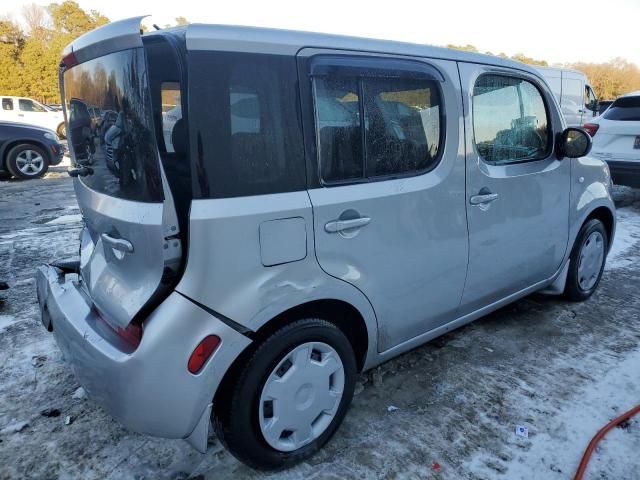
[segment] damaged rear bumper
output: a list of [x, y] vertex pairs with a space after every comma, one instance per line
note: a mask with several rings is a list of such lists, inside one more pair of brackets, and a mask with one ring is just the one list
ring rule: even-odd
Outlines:
[[[138, 432], [166, 438], [184, 438], [200, 451], [205, 451], [212, 399], [227, 369], [251, 341], [184, 297], [174, 292], [144, 320], [142, 340], [135, 350], [125, 344], [96, 313], [81, 287], [77, 274], [52, 266], [41, 266], [37, 273], [37, 291], [44, 326], [53, 332], [58, 344], [80, 383], [87, 391], [89, 396], [126, 427]], [[188, 372], [187, 365], [190, 355], [201, 340], [208, 335], [218, 335], [222, 343], [196, 376]]]

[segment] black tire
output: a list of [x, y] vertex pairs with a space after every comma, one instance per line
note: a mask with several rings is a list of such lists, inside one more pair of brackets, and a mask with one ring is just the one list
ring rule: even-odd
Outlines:
[[[572, 301], [585, 301], [594, 293], [598, 286], [603, 272], [608, 250], [608, 235], [604, 225], [599, 219], [591, 219], [583, 225], [578, 235], [571, 254], [568, 274], [564, 292], [564, 297]], [[581, 286], [578, 272], [581, 253], [589, 238], [595, 232], [599, 232], [603, 240], [604, 254], [595, 283], [586, 289]]]
[[[18, 178], [24, 179], [39, 178], [47, 173], [49, 165], [49, 157], [45, 151], [40, 147], [34, 144], [24, 143], [15, 146], [8, 151], [6, 162], [6, 167], [12, 175]], [[42, 159], [42, 164], [40, 170], [35, 170], [31, 173], [25, 172], [20, 169], [17, 163], [19, 161], [18, 157], [23, 153], [28, 152], [29, 151], [37, 153]]]
[[[293, 322], [273, 333], [256, 347], [254, 351], [240, 360], [239, 365], [232, 378], [222, 386], [225, 390], [217, 397], [212, 418], [216, 433], [219, 439], [236, 458], [253, 468], [263, 470], [273, 470], [288, 467], [307, 459], [319, 450], [332, 436], [342, 422], [352, 399], [357, 371], [354, 351], [349, 341], [339, 328], [327, 321], [314, 318], [308, 318]], [[325, 431], [310, 443], [294, 451], [284, 452], [271, 447], [264, 438], [259, 423], [259, 410], [260, 396], [267, 379], [283, 358], [297, 346], [311, 341], [322, 342], [332, 347], [339, 355], [343, 365], [345, 382], [342, 397], [335, 415]]]
[[66, 139], [66, 127], [64, 122], [63, 122], [59, 124], [56, 130], [57, 135], [62, 139]]

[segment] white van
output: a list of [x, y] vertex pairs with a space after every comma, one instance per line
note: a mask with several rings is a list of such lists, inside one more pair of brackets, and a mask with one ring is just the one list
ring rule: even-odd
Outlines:
[[598, 115], [598, 100], [586, 76], [580, 71], [569, 69], [546, 67], [535, 67], [544, 76], [552, 91], [559, 103], [568, 126], [580, 126]]
[[66, 137], [64, 118], [62, 111], [53, 111], [40, 103], [30, 98], [11, 96], [0, 96], [0, 121], [4, 121], [20, 123], [39, 126], [56, 132], [61, 137]]

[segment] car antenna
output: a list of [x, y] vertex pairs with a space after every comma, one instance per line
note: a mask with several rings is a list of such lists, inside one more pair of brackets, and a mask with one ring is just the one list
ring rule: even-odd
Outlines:
[[154, 23], [152, 26], [157, 30], [161, 30], [161, 29], [158, 25]]

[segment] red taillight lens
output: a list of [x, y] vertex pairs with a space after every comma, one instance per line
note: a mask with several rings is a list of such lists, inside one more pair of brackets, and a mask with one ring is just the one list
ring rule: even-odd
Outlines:
[[597, 132], [599, 128], [599, 124], [589, 123], [587, 123], [583, 125], [583, 127], [591, 137], [594, 137]]
[[106, 316], [96, 309], [98, 316], [104, 323], [107, 326], [135, 350], [137, 348], [141, 341], [143, 333], [143, 329], [141, 325], [135, 322], [131, 322], [126, 328], [122, 328], [109, 322]]
[[78, 64], [76, 57], [74, 52], [71, 52], [62, 59], [62, 62], [66, 68], [70, 68]]
[[219, 337], [215, 335], [209, 335], [202, 340], [194, 350], [189, 359], [188, 364], [188, 369], [190, 373], [195, 374], [199, 372], [205, 363], [219, 346], [221, 341]]

